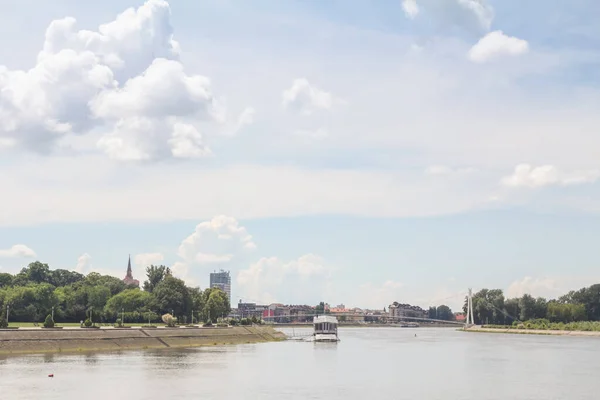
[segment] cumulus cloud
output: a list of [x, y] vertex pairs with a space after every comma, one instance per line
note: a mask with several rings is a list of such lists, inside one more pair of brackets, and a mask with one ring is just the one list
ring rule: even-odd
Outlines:
[[525, 277], [522, 279], [511, 283], [506, 290], [506, 298], [512, 298], [521, 297], [525, 294], [529, 294], [535, 297], [541, 296], [551, 298], [562, 294], [558, 284], [557, 280], [549, 278], [541, 278]]
[[419, 12], [419, 8], [416, 0], [403, 0], [402, 5], [402, 7], [407, 17], [411, 18], [411, 19], [416, 17], [417, 16]]
[[472, 47], [468, 53], [468, 58], [475, 63], [484, 63], [505, 56], [517, 56], [525, 54], [529, 51], [529, 45], [527, 41], [514, 37], [505, 35], [502, 31], [495, 31], [489, 33], [482, 38]]
[[78, 257], [77, 262], [75, 269], [76, 272], [81, 273], [86, 273], [91, 270], [92, 266], [92, 258], [88, 253], [84, 253]]
[[257, 247], [252, 237], [245, 228], [233, 217], [221, 215], [213, 218], [209, 221], [205, 221], [197, 225], [193, 233], [183, 240], [178, 248], [177, 254], [182, 259], [176, 262], [173, 267], [178, 276], [184, 278], [188, 276], [191, 266], [202, 266], [207, 267], [212, 266], [227, 267], [233, 262], [241, 262], [247, 253]]
[[[179, 45], [174, 39], [170, 19], [170, 8], [167, 2], [160, 0], [149, 0], [138, 8], [130, 8], [118, 15], [114, 21], [99, 26], [97, 31], [75, 30], [76, 20], [71, 17], [53, 21], [47, 29], [43, 48], [34, 67], [28, 70], [12, 70], [0, 65], [0, 147], [18, 147], [44, 153], [50, 152], [67, 137], [94, 132], [104, 132], [97, 147], [114, 159], [141, 161], [168, 157], [181, 158], [200, 157], [211, 154], [198, 130], [198, 124], [209, 122], [221, 124], [224, 110], [212, 93], [210, 80], [204, 76], [187, 74], [179, 59]], [[243, 124], [248, 123], [249, 116], [245, 114]]]
[[17, 244], [7, 249], [0, 249], [0, 258], [32, 258], [36, 257], [36, 253], [32, 249], [25, 245], [21, 244]]
[[508, 187], [516, 187], [537, 188], [555, 185], [562, 185], [562, 186], [583, 184], [596, 182], [600, 176], [600, 170], [584, 170], [567, 173], [563, 172], [553, 165], [547, 165], [536, 167], [526, 164], [521, 164], [516, 166], [512, 175], [505, 177], [501, 180], [501, 184]]
[[293, 303], [304, 303], [309, 299], [315, 300], [327, 297], [326, 292], [329, 286], [329, 279], [333, 271], [331, 267], [327, 266], [320, 256], [312, 254], [306, 254], [295, 260], [285, 262], [276, 257], [265, 257], [252, 264], [246, 269], [239, 271], [236, 278], [237, 290], [241, 297], [249, 300], [264, 303], [280, 302]]
[[487, 0], [403, 0], [402, 7], [404, 12], [407, 17], [412, 19], [422, 15], [436, 21], [438, 27], [451, 26], [457, 26], [473, 32], [489, 31], [491, 27], [494, 17], [494, 11]]
[[327, 110], [331, 108], [333, 104], [333, 95], [313, 85], [305, 78], [294, 79], [291, 87], [285, 90], [282, 95], [282, 102], [284, 107], [286, 108], [295, 110], [305, 115], [309, 115], [318, 110]]

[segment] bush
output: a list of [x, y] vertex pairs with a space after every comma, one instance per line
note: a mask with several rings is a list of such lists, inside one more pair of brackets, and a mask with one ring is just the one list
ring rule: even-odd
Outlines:
[[212, 327], [213, 325], [211, 321], [209, 321], [205, 323], [201, 326], [206, 327]]
[[115, 326], [118, 327], [122, 327], [123, 325], [123, 323], [121, 319], [119, 317], [115, 322]]
[[53, 328], [54, 326], [55, 325], [51, 315], [49, 313], [46, 318], [43, 324], [43, 327], [46, 328]]
[[91, 327], [93, 323], [92, 322], [89, 318], [85, 320], [84, 325], [86, 327]]
[[3, 329], [8, 328], [8, 323], [3, 315], [0, 315], [0, 329]]
[[162, 317], [163, 322], [169, 327], [175, 327], [176, 325], [176, 320], [171, 314], [167, 313], [168, 314], [164, 314]]
[[241, 318], [240, 324], [244, 326], [247, 326], [252, 325], [252, 320], [248, 318], [243, 318], [242, 320]]
[[229, 321], [229, 325], [234, 326], [235, 326], [239, 325], [239, 321], [236, 319], [230, 319]]

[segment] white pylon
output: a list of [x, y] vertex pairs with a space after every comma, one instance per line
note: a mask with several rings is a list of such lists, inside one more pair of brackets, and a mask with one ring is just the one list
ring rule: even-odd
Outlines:
[[470, 287], [468, 290], [467, 307], [466, 326], [470, 326], [474, 325], [473, 309], [472, 296], [472, 290]]

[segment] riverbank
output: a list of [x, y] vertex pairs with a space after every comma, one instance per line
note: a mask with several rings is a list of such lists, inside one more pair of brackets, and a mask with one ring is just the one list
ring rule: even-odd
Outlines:
[[13, 354], [97, 351], [131, 350], [191, 347], [270, 342], [285, 340], [286, 336], [270, 326], [239, 326], [241, 327], [179, 328], [131, 328], [127, 329], [111, 328], [87, 329], [76, 328], [52, 329], [12, 329], [0, 330], [0, 355]]
[[496, 333], [499, 334], [517, 334], [540, 335], [572, 336], [583, 337], [600, 337], [600, 331], [576, 331], [554, 330], [545, 330], [523, 329], [485, 328], [478, 326], [473, 326], [473, 327], [461, 329], [466, 332]]
[[[391, 324], [361, 323], [339, 323], [337, 328], [401, 328], [400, 326]], [[276, 328], [312, 328], [313, 324], [311, 323], [278, 323], [270, 325]], [[417, 327], [412, 327], [413, 329], [418, 328], [456, 328], [456, 325], [452, 324], [435, 323], [422, 324]], [[408, 329], [410, 327], [401, 327], [404, 329]]]

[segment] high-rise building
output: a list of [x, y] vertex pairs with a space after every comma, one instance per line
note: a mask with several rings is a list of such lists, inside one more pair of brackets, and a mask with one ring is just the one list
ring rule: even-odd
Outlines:
[[229, 271], [220, 270], [219, 272], [210, 273], [210, 288], [217, 287], [227, 293], [229, 301], [231, 305], [231, 279]]

